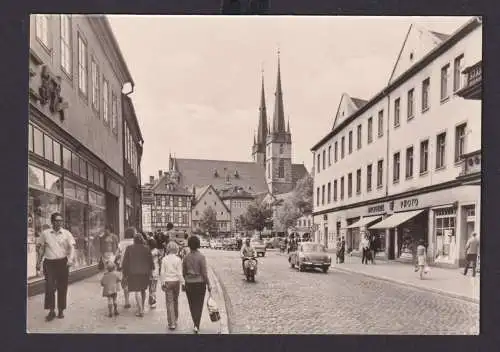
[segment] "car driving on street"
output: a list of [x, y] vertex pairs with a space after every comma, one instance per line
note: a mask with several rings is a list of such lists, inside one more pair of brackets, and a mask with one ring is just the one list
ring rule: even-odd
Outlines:
[[262, 240], [255, 238], [251, 240], [251, 246], [256, 249], [257, 255], [258, 256], [260, 256], [264, 257], [266, 253], [266, 246], [263, 240]]
[[296, 250], [289, 254], [289, 258], [288, 260], [292, 268], [297, 267], [299, 271], [303, 271], [308, 268], [321, 268], [325, 274], [331, 266], [331, 258], [326, 251], [325, 247], [321, 244], [308, 242], [300, 242]]

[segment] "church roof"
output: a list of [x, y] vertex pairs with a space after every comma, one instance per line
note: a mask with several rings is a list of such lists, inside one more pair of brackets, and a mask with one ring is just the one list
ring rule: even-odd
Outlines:
[[265, 169], [260, 165], [254, 162], [225, 161], [221, 160], [186, 159], [176, 158], [176, 162], [177, 168], [181, 175], [181, 184], [191, 187], [202, 187], [207, 185], [211, 185], [217, 190], [227, 187], [229, 185], [236, 186], [240, 186], [248, 192], [253, 194], [267, 191], [268, 188], [265, 177]]
[[234, 186], [232, 186], [227, 188], [219, 190], [219, 195], [221, 199], [254, 199], [254, 195], [246, 191], [240, 187]]
[[277, 80], [275, 96], [275, 107], [273, 117], [273, 122], [272, 131], [273, 133], [286, 132], [285, 127], [286, 129], [285, 120], [284, 109], [282, 89], [281, 81], [281, 77], [280, 62], [279, 51], [278, 54], [278, 61]]

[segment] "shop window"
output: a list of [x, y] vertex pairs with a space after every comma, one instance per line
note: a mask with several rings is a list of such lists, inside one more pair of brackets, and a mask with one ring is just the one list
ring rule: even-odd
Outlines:
[[71, 171], [72, 155], [71, 151], [64, 147], [63, 148], [63, 166], [66, 170]]
[[61, 164], [61, 146], [59, 142], [53, 141], [53, 162], [60, 166]]
[[44, 147], [43, 134], [39, 129], [34, 127], [33, 131], [34, 141], [34, 152], [38, 155], [43, 157], [44, 155]]
[[81, 201], [83, 202], [87, 202], [87, 191], [85, 187], [77, 186], [76, 187], [76, 199]]
[[44, 177], [43, 170], [39, 168], [32, 165], [28, 165], [28, 181], [29, 185], [44, 187]]
[[62, 191], [61, 179], [60, 176], [51, 173], [45, 170], [44, 174], [44, 178], [45, 188], [50, 191], [54, 193], [61, 193]]
[[30, 124], [29, 123], [28, 130], [28, 143], [29, 151], [33, 152], [33, 126]]
[[436, 257], [445, 257], [454, 256], [456, 249], [456, 209], [451, 207], [449, 208], [435, 210], [435, 223], [436, 249]]
[[69, 197], [76, 198], [76, 185], [73, 183], [69, 181], [65, 180], [64, 183], [64, 195]]

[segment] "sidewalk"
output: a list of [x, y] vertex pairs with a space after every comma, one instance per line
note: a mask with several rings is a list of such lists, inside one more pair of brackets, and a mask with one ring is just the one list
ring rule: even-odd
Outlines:
[[335, 254], [332, 254], [332, 269], [360, 274], [386, 281], [396, 283], [461, 299], [477, 303], [479, 303], [480, 282], [479, 273], [473, 279], [469, 270], [468, 276], [463, 276], [463, 269], [451, 269], [432, 267], [430, 273], [425, 275], [424, 280], [420, 280], [418, 273], [415, 273], [412, 265], [393, 261], [375, 260], [376, 265], [370, 264], [361, 264], [361, 258], [354, 256], [350, 257], [346, 256], [344, 264], [335, 264]]
[[[68, 290], [68, 305], [64, 319], [55, 319], [51, 322], [44, 322], [47, 311], [43, 310], [44, 294], [37, 295], [27, 299], [27, 333], [129, 333], [193, 334], [193, 325], [185, 292], [180, 292], [179, 299], [179, 314], [178, 327], [174, 332], [167, 329], [167, 316], [164, 293], [158, 285], [157, 297], [158, 301], [156, 309], [151, 309], [146, 305], [144, 318], [135, 317], [135, 297], [131, 293], [130, 300], [132, 307], [126, 311], [123, 307], [123, 292], [120, 291], [118, 300], [120, 316], [111, 318], [107, 317], [107, 300], [101, 294], [100, 279], [102, 274], [98, 274], [87, 279], [71, 284]], [[206, 307], [207, 291], [200, 327], [200, 334], [228, 334], [226, 308], [221, 287], [211, 268], [208, 273], [212, 284], [212, 294], [218, 305], [222, 320], [216, 322], [211, 322]]]

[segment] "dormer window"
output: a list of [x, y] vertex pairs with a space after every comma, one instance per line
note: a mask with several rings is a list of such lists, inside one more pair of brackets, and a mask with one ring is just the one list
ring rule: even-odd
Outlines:
[[214, 176], [214, 177], [218, 177], [219, 176], [217, 171], [218, 170], [214, 169], [214, 174], [213, 172]]
[[414, 54], [412, 51], [410, 54], [410, 61], [413, 61], [414, 55]]
[[237, 178], [239, 178], [239, 174], [237, 170], [234, 172], [234, 177]]

